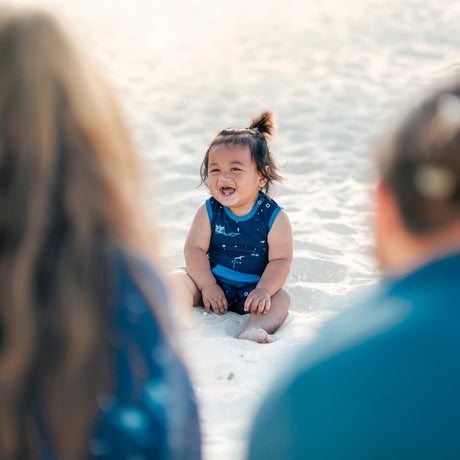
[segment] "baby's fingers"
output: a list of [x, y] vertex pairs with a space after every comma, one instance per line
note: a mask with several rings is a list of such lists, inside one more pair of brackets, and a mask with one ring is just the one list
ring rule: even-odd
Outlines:
[[256, 312], [260, 315], [261, 314], [265, 313], [269, 310], [270, 306], [270, 300], [264, 299], [260, 299], [258, 303]]
[[227, 300], [225, 296], [223, 296], [222, 301], [223, 313], [227, 312], [228, 306]]
[[261, 300], [259, 299], [255, 298], [252, 300], [251, 307], [251, 312], [256, 314], [260, 314], [259, 310], [261, 307], [260, 308]]
[[264, 311], [263, 309], [263, 314], [264, 314], [268, 313], [271, 307], [271, 300], [267, 300], [269, 301], [266, 301]]
[[224, 314], [226, 310], [225, 306], [223, 301], [221, 300], [219, 303], [219, 314]]
[[265, 301], [262, 299], [260, 299], [256, 306], [255, 312], [259, 315], [263, 313], [265, 306]]
[[251, 311], [251, 305], [253, 301], [253, 299], [252, 297], [248, 297], [245, 302], [244, 307], [244, 311], [248, 312]]
[[226, 299], [218, 298], [217, 298], [214, 303], [213, 305], [213, 309], [215, 313], [219, 315], [225, 313], [226, 309]]
[[212, 308], [215, 314], [220, 315], [221, 313], [221, 308], [218, 300], [214, 300], [212, 303]]

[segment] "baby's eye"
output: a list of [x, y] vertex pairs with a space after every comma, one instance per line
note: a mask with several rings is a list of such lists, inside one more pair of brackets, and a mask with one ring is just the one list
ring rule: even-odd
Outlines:
[[211, 173], [216, 173], [220, 171], [218, 168], [214, 168], [209, 171]]
[[241, 168], [235, 167], [231, 168], [232, 171], [241, 171]]

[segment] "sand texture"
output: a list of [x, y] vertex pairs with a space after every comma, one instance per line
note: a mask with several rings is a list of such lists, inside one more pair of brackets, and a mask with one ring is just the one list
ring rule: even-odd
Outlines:
[[168, 271], [184, 265], [182, 247], [195, 210], [208, 195], [205, 187], [199, 187], [199, 166], [207, 146], [217, 132], [227, 126], [247, 127], [250, 117], [270, 108], [276, 114], [279, 129], [272, 142], [286, 182], [275, 187], [274, 196], [291, 218], [294, 235], [295, 260], [286, 286], [293, 297], [292, 311], [273, 344], [263, 345], [236, 339], [247, 319], [232, 313], [219, 317], [197, 308], [193, 313], [194, 328], [181, 334], [184, 355], [190, 369], [198, 397], [203, 427], [205, 460], [243, 460], [252, 417], [265, 392], [287, 362], [312, 339], [321, 323], [352, 305], [351, 296], [360, 295], [378, 280], [372, 238], [373, 146], [385, 127], [418, 95], [459, 69], [460, 35], [458, 31], [459, 3], [443, 0], [400, 0], [222, 1], [78, 0], [65, 5], [59, 0], [34, 1], [18, 0], [14, 3], [39, 3], [61, 14], [107, 76], [118, 95], [144, 161], [145, 193], [148, 208], [163, 235], [162, 254]]

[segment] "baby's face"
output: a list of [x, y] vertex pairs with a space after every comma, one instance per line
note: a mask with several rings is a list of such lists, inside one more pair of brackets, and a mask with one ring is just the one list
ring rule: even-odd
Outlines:
[[259, 190], [265, 185], [267, 181], [258, 170], [251, 157], [249, 146], [243, 145], [230, 145], [220, 144], [212, 147], [209, 153], [208, 170], [208, 182], [210, 191], [213, 197], [224, 206], [228, 207], [233, 214], [239, 216], [243, 216], [249, 213], [257, 200]]

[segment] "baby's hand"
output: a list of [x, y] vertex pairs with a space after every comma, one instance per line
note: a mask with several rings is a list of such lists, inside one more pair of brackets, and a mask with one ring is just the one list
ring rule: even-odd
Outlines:
[[205, 288], [201, 291], [203, 303], [205, 309], [208, 314], [211, 307], [215, 313], [219, 315], [224, 314], [227, 310], [227, 301], [224, 293], [222, 289], [216, 283]]
[[258, 314], [263, 314], [267, 313], [270, 309], [271, 305], [271, 297], [265, 289], [260, 288], [256, 288], [249, 294], [244, 305], [244, 310], [247, 311]]

